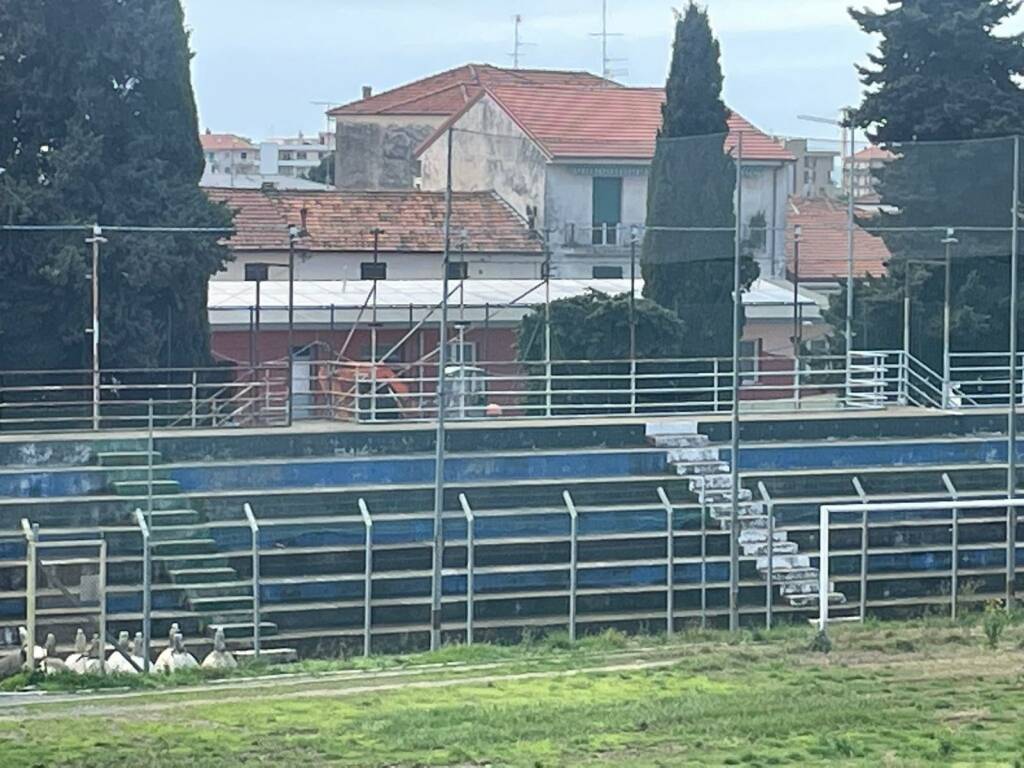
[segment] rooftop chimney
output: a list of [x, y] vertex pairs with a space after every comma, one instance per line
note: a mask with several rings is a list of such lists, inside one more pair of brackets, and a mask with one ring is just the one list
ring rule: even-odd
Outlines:
[[276, 190], [276, 183], [268, 181], [263, 181], [260, 188], [263, 193], [274, 191]]
[[369, 99], [373, 95], [373, 91], [372, 86], [364, 85], [362, 88], [362, 99]]
[[307, 232], [308, 208], [304, 207], [300, 210], [301, 228], [301, 232]]

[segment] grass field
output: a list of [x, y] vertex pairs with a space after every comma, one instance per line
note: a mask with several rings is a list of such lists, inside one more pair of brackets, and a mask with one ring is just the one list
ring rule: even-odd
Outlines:
[[1024, 626], [1011, 624], [992, 649], [978, 621], [960, 626], [937, 622], [836, 627], [831, 654], [809, 652], [812, 630], [802, 626], [732, 637], [712, 633], [629, 640], [612, 632], [572, 647], [563, 637], [516, 647], [447, 648], [436, 654], [345, 663], [310, 663], [289, 674], [201, 681], [191, 677], [159, 690], [58, 694], [34, 703], [0, 697], [0, 766], [233, 766], [237, 765], [444, 766], [890, 765], [1024, 765]]

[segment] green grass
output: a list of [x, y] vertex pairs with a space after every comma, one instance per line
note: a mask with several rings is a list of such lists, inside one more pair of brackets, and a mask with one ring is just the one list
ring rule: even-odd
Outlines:
[[[302, 679], [265, 679], [257, 689], [233, 680], [196, 691], [148, 691], [126, 698], [76, 696], [69, 702], [0, 709], [0, 765], [91, 766], [153, 765], [224, 766], [246, 765], [437, 766], [503, 766], [816, 765], [909, 766], [943, 764], [1024, 765], [1024, 626], [1008, 625], [997, 649], [989, 649], [981, 626], [933, 621], [902, 625], [872, 624], [835, 628], [830, 655], [807, 651], [814, 632], [805, 626], [735, 635], [693, 632], [671, 638], [630, 640], [614, 632], [573, 645], [561, 635], [512, 647], [449, 647], [436, 653], [372, 660], [366, 673], [331, 677], [349, 662], [306, 662]], [[632, 662], [665, 665], [598, 672], [594, 666], [626, 665]]]

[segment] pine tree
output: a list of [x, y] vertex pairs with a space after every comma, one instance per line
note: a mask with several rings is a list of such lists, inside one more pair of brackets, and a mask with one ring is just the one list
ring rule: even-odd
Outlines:
[[[666, 87], [666, 101], [662, 108], [663, 122], [649, 178], [647, 227], [642, 256], [644, 295], [676, 313], [685, 326], [686, 354], [693, 356], [723, 356], [731, 353], [733, 335], [734, 225], [735, 164], [724, 149], [728, 130], [728, 111], [721, 98], [723, 80], [719, 44], [713, 35], [707, 13], [691, 3], [676, 25], [673, 55]], [[742, 282], [746, 288], [757, 276], [757, 266], [749, 256], [743, 259]], [[675, 231], [684, 227], [702, 228], [706, 231]]]
[[[98, 221], [109, 226], [225, 227], [231, 223], [226, 210], [209, 202], [198, 187], [203, 161], [189, 71], [190, 55], [180, 0], [10, 0], [0, 5], [0, 168], [0, 221], [21, 224], [87, 224]], [[108, 233], [100, 262], [103, 367], [206, 364], [208, 358], [207, 282], [222, 266], [228, 254], [215, 235]], [[61, 235], [9, 234], [0, 239], [0, 266], [6, 278], [0, 290], [0, 367], [31, 368], [88, 364], [90, 293], [88, 278], [92, 258], [81, 231]]]
[[[867, 91], [855, 117], [858, 125], [868, 129], [870, 138], [895, 152], [896, 158], [878, 173], [877, 187], [886, 211], [867, 224], [879, 228], [892, 256], [886, 276], [855, 284], [855, 348], [899, 348], [902, 344], [902, 304], [908, 277], [912, 308], [912, 353], [939, 369], [942, 349], [943, 267], [917, 264], [919, 260], [942, 261], [946, 227], [963, 227], [955, 233], [952, 307], [952, 350], [997, 351], [1007, 349], [1010, 237], [1013, 173], [1013, 134], [1024, 133], [1024, 93], [1014, 80], [1024, 74], [1024, 36], [1000, 36], [995, 30], [1019, 10], [1020, 0], [891, 0], [884, 12], [850, 11], [865, 32], [882, 35], [878, 53], [870, 56], [871, 66], [858, 69]], [[846, 292], [837, 296], [826, 318], [841, 329]], [[832, 336], [833, 351], [845, 349], [841, 332]]]

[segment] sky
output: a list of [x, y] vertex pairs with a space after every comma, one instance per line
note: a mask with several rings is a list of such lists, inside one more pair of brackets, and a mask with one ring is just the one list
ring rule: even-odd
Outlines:
[[[359, 98], [361, 86], [370, 84], [376, 92], [468, 62], [512, 66], [513, 15], [522, 15], [521, 38], [532, 45], [521, 48], [521, 66], [601, 71], [601, 39], [590, 34], [601, 30], [602, 0], [183, 0], [194, 52], [193, 73], [202, 127], [258, 139], [325, 129], [325, 107], [314, 102], [346, 103]], [[841, 107], [858, 103], [861, 90], [855, 65], [865, 63], [878, 41], [862, 33], [846, 12], [850, 0], [705, 0], [713, 27], [721, 42], [726, 102], [765, 130], [785, 135], [836, 136], [836, 129], [799, 120], [798, 115], [836, 116]], [[671, 53], [672, 0], [607, 0], [608, 10], [609, 52], [615, 69], [625, 70], [616, 79], [627, 85], [663, 85]], [[880, 8], [886, 0], [856, 0], [855, 6]]]

